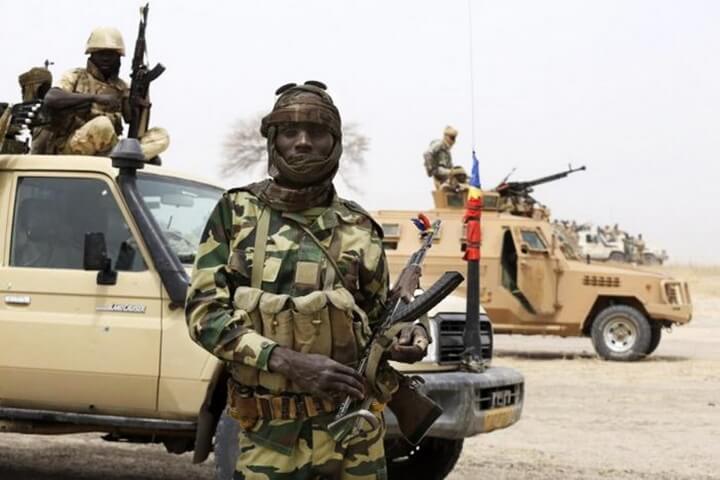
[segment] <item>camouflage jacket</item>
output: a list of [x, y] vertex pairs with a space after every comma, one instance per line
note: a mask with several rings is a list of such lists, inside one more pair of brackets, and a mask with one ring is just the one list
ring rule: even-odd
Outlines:
[[382, 244], [381, 228], [357, 204], [335, 197], [329, 207], [314, 208], [295, 213], [285, 213], [271, 209], [249, 192], [236, 188], [225, 193], [211, 214], [200, 241], [186, 304], [186, 315], [190, 336], [201, 346], [221, 359], [251, 366], [266, 372], [269, 355], [276, 344], [247, 325], [233, 309], [234, 291], [241, 286], [250, 286], [257, 219], [264, 208], [271, 213], [263, 274], [262, 291], [300, 296], [323, 288], [330, 269], [334, 268], [316, 243], [300, 225], [305, 226], [333, 257], [344, 278], [343, 284], [354, 295], [356, 304], [367, 314], [370, 324], [377, 320], [386, 300], [389, 281], [387, 263]]
[[435, 176], [437, 172], [438, 167], [443, 167], [449, 169], [453, 167], [450, 151], [449, 149], [442, 140], [434, 140], [424, 154], [425, 167], [428, 176]]
[[129, 88], [126, 82], [117, 77], [104, 81], [102, 75], [94, 64], [88, 60], [86, 68], [77, 68], [69, 71], [62, 75], [55, 87], [71, 93], [94, 94], [115, 94], [121, 101], [120, 109], [114, 109], [93, 102], [89, 109], [71, 109], [54, 114], [51, 118], [51, 125], [44, 128], [50, 138], [43, 139], [44, 146], [33, 153], [61, 153], [72, 133], [90, 120], [99, 116], [108, 116], [119, 136], [123, 130], [122, 120], [129, 117]]

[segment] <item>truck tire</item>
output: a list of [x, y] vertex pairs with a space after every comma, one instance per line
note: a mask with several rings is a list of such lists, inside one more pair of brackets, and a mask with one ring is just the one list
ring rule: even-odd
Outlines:
[[463, 439], [446, 439], [431, 437], [425, 437], [417, 447], [407, 447], [407, 454], [402, 456], [386, 456], [388, 480], [418, 479], [431, 480], [442, 480], [451, 472], [459, 458], [463, 447]]
[[226, 413], [228, 411], [223, 411], [216, 428], [214, 440], [215, 480], [232, 480], [234, 475], [236, 462], [238, 454], [238, 443], [239, 427], [236, 421]]
[[600, 311], [594, 319], [591, 330], [591, 335], [594, 347], [599, 356], [606, 360], [619, 361], [634, 361], [645, 357], [649, 352], [652, 340], [652, 329], [648, 320], [642, 312], [628, 305], [612, 305]]
[[608, 258], [609, 261], [616, 262], [625, 262], [626, 260], [624, 252], [614, 251], [612, 252], [611, 252]]
[[652, 322], [651, 327], [651, 341], [647, 351], [645, 355], [650, 355], [656, 350], [659, 345], [662, 335], [662, 325], [657, 322]]

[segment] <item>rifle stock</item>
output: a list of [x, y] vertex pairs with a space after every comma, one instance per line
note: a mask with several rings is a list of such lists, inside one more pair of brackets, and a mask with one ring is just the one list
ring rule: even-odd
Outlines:
[[417, 445], [424, 437], [432, 425], [443, 413], [443, 409], [428, 396], [417, 390], [414, 379], [419, 377], [408, 378], [402, 377], [398, 388], [388, 405], [397, 419], [399, 428], [404, 437], [413, 445]]

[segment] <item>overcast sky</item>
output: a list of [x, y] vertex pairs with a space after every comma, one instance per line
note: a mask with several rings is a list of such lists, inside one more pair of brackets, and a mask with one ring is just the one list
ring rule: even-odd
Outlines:
[[[430, 183], [422, 166], [422, 152], [448, 123], [461, 131], [453, 152], [455, 163], [469, 167], [473, 140], [480, 160], [483, 186], [492, 187], [514, 166], [516, 179], [528, 179], [582, 164], [589, 169], [560, 182], [536, 188], [536, 198], [550, 206], [554, 217], [621, 225], [634, 234], [642, 231], [649, 244], [665, 247], [674, 261], [720, 263], [718, 208], [715, 193], [720, 182], [720, 2], [693, 0], [551, 0], [471, 0], [470, 17], [467, 0], [344, 1], [334, 0], [196, 1], [152, 0], [148, 30], [150, 61], [163, 63], [168, 71], [152, 85], [152, 122], [170, 130], [173, 143], [162, 159], [171, 168], [198, 172], [226, 187], [254, 181], [257, 177], [222, 179], [218, 172], [223, 140], [235, 122], [271, 108], [276, 88], [285, 83], [317, 79], [326, 82], [345, 120], [356, 122], [371, 141], [362, 193], [354, 194], [341, 187], [341, 192], [370, 208], [430, 209]], [[84, 43], [95, 26], [115, 26], [121, 30], [130, 56], [137, 29], [139, 1], [78, 1], [0, 0], [2, 55], [0, 101], [18, 101], [17, 74], [50, 58], [54, 75], [85, 64]], [[130, 59], [126, 56], [121, 75], [127, 79]]]

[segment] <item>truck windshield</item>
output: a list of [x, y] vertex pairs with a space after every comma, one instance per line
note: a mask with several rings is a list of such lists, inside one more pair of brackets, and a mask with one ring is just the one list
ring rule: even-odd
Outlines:
[[138, 189], [173, 250], [183, 264], [193, 264], [201, 235], [210, 214], [223, 193], [222, 189], [205, 184], [166, 176], [139, 173], [137, 183]]

